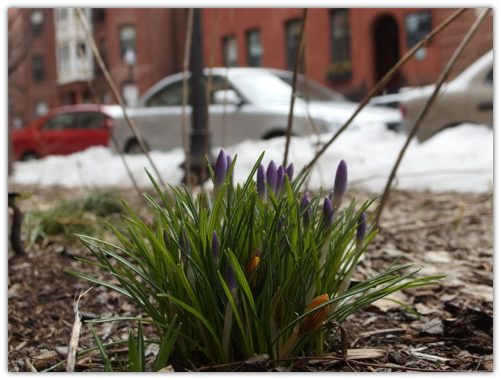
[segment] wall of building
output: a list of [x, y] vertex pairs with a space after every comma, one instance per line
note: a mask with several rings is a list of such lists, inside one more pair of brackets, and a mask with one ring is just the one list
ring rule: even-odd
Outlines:
[[[20, 18], [14, 31], [10, 32], [22, 37], [20, 38], [27, 43], [20, 46], [12, 46], [8, 54], [16, 54], [23, 49], [27, 49], [27, 53], [25, 58], [13, 73], [8, 77], [8, 95], [10, 100], [9, 115], [9, 121], [16, 124], [20, 123], [26, 125], [37, 117], [35, 110], [37, 102], [45, 102], [48, 108], [57, 107], [57, 80], [55, 50], [54, 22], [52, 9], [43, 9], [44, 20], [41, 26], [39, 35], [33, 37], [32, 42], [29, 42], [29, 33], [31, 33], [30, 18], [31, 9], [21, 9]], [[39, 82], [33, 80], [33, 57], [40, 56], [44, 58], [44, 79]], [[12, 11], [16, 12], [17, 8]]]
[[[456, 10], [452, 8], [359, 8], [349, 9], [350, 36], [351, 74], [348, 78], [332, 80], [327, 77], [326, 73], [332, 62], [331, 9], [321, 8], [308, 9], [305, 37], [306, 72], [308, 76], [354, 99], [360, 99], [378, 80], [375, 67], [378, 53], [384, 47], [376, 43], [376, 26], [380, 20], [395, 22], [398, 30], [398, 45], [400, 58], [413, 46], [408, 44], [406, 22], [408, 15], [418, 12], [429, 11], [431, 16], [431, 30], [440, 24]], [[286, 69], [286, 42], [285, 26], [288, 21], [301, 18], [302, 9], [244, 8], [231, 9], [221, 9], [215, 49], [215, 66], [224, 66], [222, 43], [224, 37], [232, 35], [236, 38], [238, 53], [237, 66], [248, 66], [246, 34], [249, 30], [259, 28], [261, 36], [261, 43], [263, 48], [262, 67]], [[393, 86], [387, 90], [395, 91], [404, 86], [419, 86], [435, 82], [455, 49], [478, 15], [478, 10], [469, 9], [437, 36], [420, 52], [421, 56], [411, 58], [402, 69]], [[456, 66], [455, 75], [492, 47], [493, 33], [493, 19], [491, 15], [484, 23]], [[209, 66], [217, 9], [203, 9], [204, 52], [205, 64]]]

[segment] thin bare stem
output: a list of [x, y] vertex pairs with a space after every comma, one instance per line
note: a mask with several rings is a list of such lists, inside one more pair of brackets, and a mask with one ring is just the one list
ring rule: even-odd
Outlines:
[[[209, 72], [206, 84], [206, 136], [204, 148], [204, 155], [209, 157], [209, 142], [211, 137], [210, 134], [210, 112], [209, 112], [211, 101], [210, 97], [212, 85], [212, 81], [213, 75], [212, 70], [214, 66], [215, 59], [215, 55], [217, 48], [217, 40], [219, 28], [220, 18], [220, 10], [218, 7], [215, 11], [215, 19], [213, 27], [212, 38], [211, 54], [210, 55]], [[206, 166], [202, 165], [201, 176], [202, 191], [206, 177]]]
[[387, 84], [404, 64], [411, 58], [418, 49], [427, 44], [430, 39], [440, 32], [447, 26], [464, 12], [467, 8], [460, 8], [436, 28], [423, 38], [398, 61], [395, 65], [371, 90], [363, 99], [354, 113], [323, 147], [310, 162], [305, 168], [311, 168], [329, 147], [346, 128], [350, 125], [353, 120], [369, 101], [373, 96], [379, 93], [385, 88]]
[[288, 123], [286, 133], [286, 140], [283, 164], [284, 169], [287, 164], [288, 155], [293, 122], [294, 108], [295, 100], [297, 95], [296, 92], [297, 74], [299, 70], [300, 61], [303, 51], [305, 31], [305, 27], [308, 10], [308, 8], [304, 8], [302, 14], [299, 44], [296, 50], [295, 55], [294, 67], [292, 85], [292, 90], [290, 106], [288, 119]]
[[[137, 193], [138, 197], [142, 200], [143, 204], [148, 207], [148, 204], [146, 200], [143, 196], [135, 179], [125, 159], [125, 156], [118, 142], [111, 129], [107, 128], [110, 138], [120, 158], [133, 185], [133, 186]], [[92, 82], [90, 73], [86, 63], [83, 66], [84, 75], [86, 79], [87, 85], [90, 91], [95, 104], [101, 109], [101, 103], [96, 93], [94, 86]], [[87, 63], [85, 55], [82, 46], [79, 46], [78, 50], [78, 54], [81, 61]]]
[[152, 160], [141, 136], [135, 124], [128, 114], [125, 104], [110, 75], [105, 65], [92, 35], [91, 35], [87, 20], [81, 8], [76, 8], [78, 16], [83, 28], [87, 40], [90, 45], [94, 55], [116, 100], [119, 104], [121, 106], [124, 117], [127, 123], [151, 165], [164, 189], [166, 186], [158, 170]]
[[439, 78], [432, 94], [425, 104], [421, 109], [411, 130], [403, 147], [402, 148], [388, 179], [375, 220], [375, 224], [379, 226], [379, 221], [383, 210], [390, 192], [391, 184], [394, 178], [405, 153], [412, 139], [415, 135], [425, 116], [434, 102], [443, 84], [450, 73], [453, 66], [474, 34], [478, 29], [482, 22], [487, 16], [491, 9], [486, 7], [476, 20], [463, 39], [446, 65]]
[[187, 23], [185, 47], [183, 66], [182, 109], [182, 123], [183, 145], [186, 159], [185, 163], [186, 167], [186, 178], [189, 191], [191, 192], [192, 187], [191, 164], [191, 157], [188, 138], [188, 123], [186, 110], [188, 101], [188, 77], [190, 57], [193, 28], [194, 9], [190, 8], [188, 11], [188, 19]]
[[227, 103], [226, 94], [229, 87], [228, 75], [229, 71], [230, 62], [229, 55], [230, 51], [229, 44], [230, 38], [235, 38], [233, 33], [234, 21], [234, 15], [235, 11], [233, 7], [229, 11], [229, 27], [230, 33], [228, 37], [228, 43], [227, 50], [225, 56], [225, 64], [226, 68], [225, 72], [224, 85], [225, 96], [223, 105], [222, 124], [222, 133], [221, 131], [222, 139], [222, 147], [225, 148], [226, 146], [226, 129]]

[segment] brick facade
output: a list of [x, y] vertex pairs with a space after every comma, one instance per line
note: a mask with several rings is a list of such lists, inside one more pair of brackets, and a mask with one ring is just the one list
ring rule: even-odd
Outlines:
[[[378, 60], [383, 61], [388, 55], [385, 51], [388, 40], [395, 45], [399, 57], [403, 56], [410, 48], [407, 43], [406, 19], [408, 15], [429, 10], [432, 30], [456, 10], [451, 8], [357, 8], [349, 9], [351, 72], [349, 76], [331, 79], [327, 78], [327, 71], [332, 62], [331, 9], [321, 8], [313, 8], [308, 11], [305, 33], [305, 41], [306, 71], [308, 76], [354, 99], [360, 99], [379, 79], [376, 68]], [[262, 60], [262, 67], [286, 69], [286, 24], [292, 20], [301, 18], [302, 9], [246, 8], [220, 9], [220, 21], [215, 56], [215, 66], [224, 66], [222, 47], [222, 42], [225, 37], [231, 35], [235, 36], [238, 53], [237, 66], [248, 66], [246, 35], [248, 31], [259, 29], [263, 51]], [[433, 83], [438, 77], [455, 49], [479, 13], [474, 9], [469, 9], [440, 34], [436, 36], [424, 50], [425, 55], [422, 60], [413, 57], [402, 69], [393, 87], [387, 90], [394, 91], [403, 86], [416, 86]], [[491, 15], [484, 23], [457, 64], [456, 74], [493, 46], [493, 19]], [[217, 9], [203, 9], [204, 51], [206, 64], [208, 65], [212, 47], [212, 38]], [[390, 23], [396, 24], [397, 35], [388, 32]], [[384, 44], [377, 40], [378, 33], [382, 35]], [[390, 68], [396, 60], [385, 64]]]
[[[354, 8], [346, 11], [349, 28], [349, 70], [342, 75], [332, 75], [333, 61], [332, 16], [335, 9], [311, 8], [308, 12], [305, 34], [305, 68], [308, 76], [355, 100], [359, 99], [376, 83], [382, 72], [410, 49], [406, 21], [411, 14], [429, 14], [430, 28], [434, 28], [456, 10], [451, 8]], [[103, 52], [112, 78], [119, 89], [132, 79], [141, 94], [163, 77], [181, 71], [185, 44], [187, 10], [182, 8], [115, 8], [103, 9], [96, 8], [91, 11], [93, 33], [98, 48]], [[302, 8], [250, 8], [220, 9], [220, 24], [215, 28], [216, 8], [202, 9], [203, 54], [205, 66], [209, 66], [211, 54], [215, 57], [215, 66], [223, 66], [223, 39], [234, 35], [237, 51], [236, 66], [248, 66], [248, 31], [258, 30], [262, 51], [259, 63], [264, 67], [285, 69], [288, 65], [287, 40], [286, 28], [301, 17]], [[83, 80], [58, 85], [54, 9], [45, 7], [41, 32], [34, 40], [26, 59], [9, 78], [9, 120], [18, 117], [25, 125], [36, 118], [35, 109], [37, 102], [45, 102], [49, 108], [70, 103], [92, 102], [90, 92]], [[437, 79], [455, 49], [478, 15], [478, 10], [469, 9], [440, 34], [430, 42], [419, 59], [413, 56], [387, 90], [396, 91], [403, 86], [417, 86], [432, 83]], [[457, 63], [454, 74], [459, 72], [493, 46], [493, 19], [491, 15], [484, 23]], [[137, 59], [131, 70], [126, 66], [120, 46], [120, 29], [123, 25], [135, 28], [135, 50]], [[102, 74], [94, 62], [93, 80], [97, 95], [102, 103], [115, 103]], [[33, 79], [33, 59], [35, 55], [44, 56], [45, 78], [37, 83]], [[28, 25], [32, 9], [23, 8], [23, 24]], [[214, 29], [218, 29], [215, 51], [211, 52]]]

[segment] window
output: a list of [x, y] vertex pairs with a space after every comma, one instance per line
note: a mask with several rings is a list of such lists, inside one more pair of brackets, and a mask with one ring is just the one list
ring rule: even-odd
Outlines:
[[60, 73], [65, 73], [69, 71], [70, 69], [70, 52], [68, 44], [63, 44], [65, 45], [59, 45], [58, 48], [58, 68]]
[[[286, 29], [286, 57], [287, 69], [293, 70], [295, 60], [296, 50], [299, 46], [300, 33], [301, 27], [301, 23], [300, 19], [296, 19], [286, 23], [285, 27]], [[304, 54], [301, 58], [300, 69], [302, 65], [304, 68]]]
[[231, 67], [236, 67], [238, 59], [238, 53], [236, 40], [235, 36], [227, 36], [222, 39], [223, 49], [223, 59], [224, 65], [228, 65]]
[[146, 103], [147, 108], [148, 107], [173, 106], [182, 106], [182, 91], [183, 81], [178, 81], [168, 85], [160, 90], [149, 99]]
[[[164, 87], [146, 101], [146, 107], [178, 106], [182, 106], [182, 101], [183, 81], [179, 80]], [[225, 76], [214, 75], [212, 79], [210, 96], [211, 104], [214, 104], [213, 98], [214, 92], [224, 90], [225, 86], [224, 84], [225, 80]], [[188, 104], [190, 101], [190, 87], [188, 84]], [[232, 89], [230, 85], [228, 85], [228, 89]]]
[[40, 36], [42, 33], [42, 28], [45, 16], [43, 11], [40, 9], [35, 10], [31, 11], [30, 15], [30, 19], [31, 29], [33, 36]]
[[41, 55], [36, 55], [32, 57], [32, 62], [33, 78], [34, 82], [43, 82], [45, 78], [45, 70], [44, 57]]
[[486, 78], [487, 83], [489, 84], [493, 84], [493, 69], [491, 69]]
[[92, 129], [103, 129], [103, 123], [106, 118], [103, 114], [96, 112], [82, 112], [76, 114], [76, 129], [85, 129], [87, 130]]
[[253, 67], [262, 67], [262, 58], [263, 50], [261, 44], [260, 37], [260, 33], [258, 29], [253, 29], [255, 30], [250, 30], [247, 34], [247, 52], [248, 66]]
[[121, 54], [122, 58], [123, 56], [128, 49], [131, 49], [135, 51], [136, 33], [135, 27], [134, 26], [126, 25], [128, 26], [124, 26], [120, 27], [119, 32]]
[[70, 113], [65, 114], [57, 115], [48, 120], [41, 128], [43, 130], [65, 130], [74, 128], [74, 114]]
[[77, 43], [77, 58], [78, 66], [80, 69], [87, 70], [87, 47], [85, 42], [81, 42]]
[[331, 26], [332, 48], [332, 63], [351, 63], [350, 50], [350, 34], [349, 13], [349, 9], [336, 9], [331, 14]]
[[417, 43], [424, 37], [432, 30], [431, 15], [431, 11], [423, 11], [407, 14], [405, 20], [407, 40], [407, 47], [413, 47]]
[[68, 9], [66, 8], [56, 8], [56, 20], [57, 22], [61, 22], [67, 19], [68, 17]]

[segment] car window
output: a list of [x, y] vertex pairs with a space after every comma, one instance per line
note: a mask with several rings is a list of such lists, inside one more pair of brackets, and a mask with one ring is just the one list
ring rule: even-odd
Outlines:
[[277, 77], [271, 74], [265, 73], [246, 73], [248, 72], [232, 75], [232, 82], [239, 91], [254, 104], [286, 103], [290, 101], [292, 88]]
[[[153, 95], [146, 103], [146, 107], [178, 106], [182, 106], [182, 93], [183, 81], [179, 80], [166, 86]], [[213, 94], [217, 91], [224, 90], [225, 76], [215, 75], [212, 78], [210, 97], [211, 101], [211, 104], [214, 104], [213, 99]], [[190, 88], [188, 84], [188, 100], [190, 97]], [[228, 89], [232, 89], [232, 88], [228, 83]]]
[[174, 106], [182, 106], [182, 91], [183, 81], [179, 80], [164, 87], [152, 96], [150, 98], [146, 103], [146, 107], [151, 107]]
[[493, 83], [493, 69], [491, 69], [486, 78], [486, 81], [491, 84]]
[[[307, 99], [307, 98], [311, 101], [347, 101], [342, 95], [331, 92], [324, 91], [313, 84], [311, 80], [308, 81], [308, 86], [305, 78], [298, 77], [296, 84], [296, 89], [299, 94], [301, 98]], [[291, 86], [292, 86], [292, 76], [284, 75], [276, 75], [283, 81]]]
[[106, 116], [100, 113], [96, 112], [82, 112], [76, 114], [76, 129], [103, 129], [103, 122], [106, 118]]
[[74, 129], [75, 128], [74, 117], [74, 113], [67, 113], [63, 114], [57, 115], [49, 119], [42, 125], [41, 130], [56, 130], [58, 131], [63, 130]]

